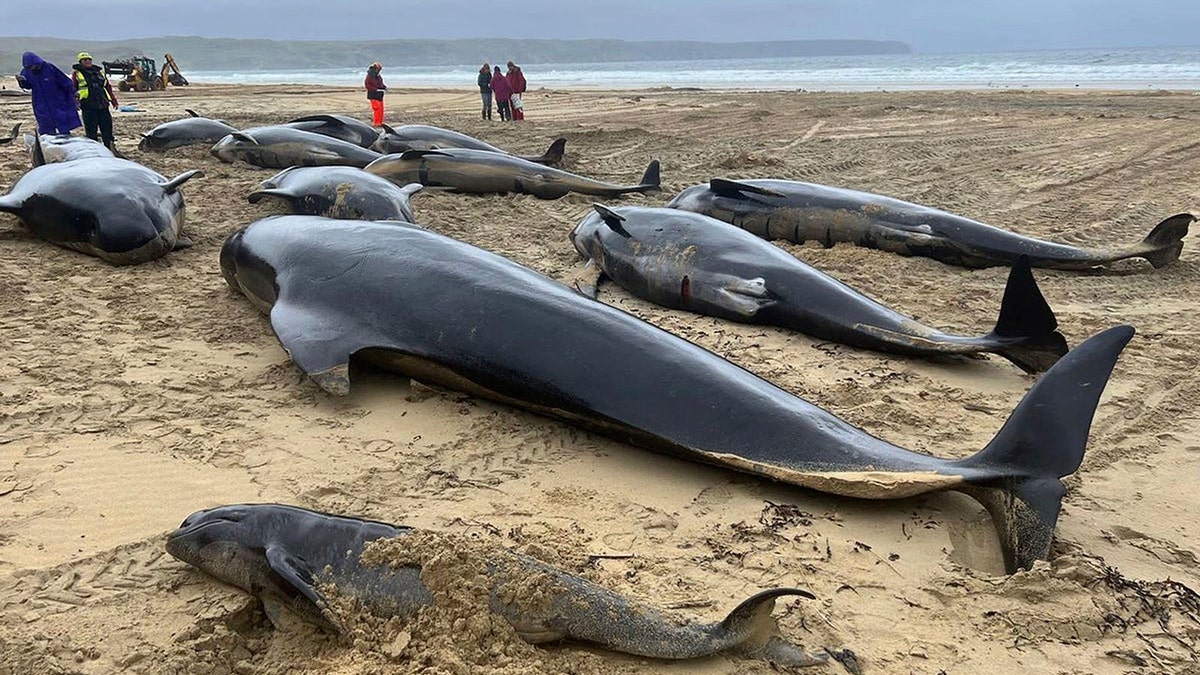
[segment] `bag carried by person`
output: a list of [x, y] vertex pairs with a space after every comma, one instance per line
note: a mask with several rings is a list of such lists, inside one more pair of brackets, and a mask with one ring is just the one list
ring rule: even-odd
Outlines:
[[516, 110], [523, 110], [523, 103], [519, 94], [513, 94], [511, 98], [512, 107]]

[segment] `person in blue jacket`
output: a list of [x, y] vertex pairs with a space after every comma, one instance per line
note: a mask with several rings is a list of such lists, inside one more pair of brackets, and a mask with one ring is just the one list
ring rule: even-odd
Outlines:
[[31, 91], [32, 106], [37, 123], [39, 134], [69, 134], [72, 130], [82, 126], [76, 103], [76, 88], [71, 78], [58, 68], [32, 52], [26, 51], [22, 58], [23, 68], [17, 76], [17, 80], [20, 87]]

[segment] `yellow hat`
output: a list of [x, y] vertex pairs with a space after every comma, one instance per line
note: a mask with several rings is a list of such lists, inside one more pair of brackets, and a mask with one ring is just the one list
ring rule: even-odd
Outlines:
[[93, 57], [89, 53], [85, 52], [80, 52], [77, 56], [77, 61], [81, 61], [86, 59], [91, 60]]

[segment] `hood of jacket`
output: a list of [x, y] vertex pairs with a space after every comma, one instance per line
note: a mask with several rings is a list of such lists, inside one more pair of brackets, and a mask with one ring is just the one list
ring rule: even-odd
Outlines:
[[46, 62], [38, 55], [32, 52], [27, 51], [22, 54], [22, 62], [23, 68], [30, 68], [37, 65], [44, 65]]

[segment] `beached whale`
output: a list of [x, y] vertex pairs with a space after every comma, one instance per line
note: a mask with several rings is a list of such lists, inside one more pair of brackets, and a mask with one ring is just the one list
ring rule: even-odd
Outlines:
[[705, 185], [692, 186], [679, 194], [667, 206], [705, 214], [733, 224], [765, 239], [782, 239], [794, 242], [817, 241], [828, 247], [841, 242], [908, 255], [932, 258], [948, 264], [969, 267], [1012, 266], [1020, 255], [1028, 256], [1033, 267], [1073, 270], [1087, 269], [1130, 258], [1144, 258], [1156, 268], [1177, 260], [1183, 248], [1182, 240], [1196, 217], [1190, 213], [1177, 214], [1162, 221], [1141, 242], [1123, 248], [1087, 249], [1031, 238], [944, 211], [874, 194], [816, 184], [781, 180], [754, 180], [734, 181], [715, 178]]
[[269, 126], [248, 129], [231, 133], [214, 145], [210, 153], [224, 162], [231, 163], [240, 160], [259, 167], [282, 169], [294, 166], [344, 166], [365, 167], [383, 155], [339, 139], [320, 134], [284, 126]]
[[1042, 372], [1068, 351], [1066, 340], [1057, 330], [1057, 321], [1031, 274], [1028, 259], [1022, 256], [1012, 268], [995, 328], [983, 337], [967, 337], [944, 333], [899, 313], [805, 263], [776, 246], [732, 225], [703, 215], [676, 209], [596, 206], [570, 234], [571, 241], [593, 271], [590, 284], [586, 276], [576, 287], [592, 298], [601, 274], [637, 296], [663, 306], [749, 323], [787, 327], [821, 339], [879, 351], [921, 356], [935, 356], [989, 352], [1001, 355], [1028, 372]]
[[219, 258], [226, 281], [269, 316], [272, 328], [294, 362], [328, 393], [349, 392], [349, 361], [353, 355], [421, 381], [459, 390], [558, 418], [648, 448], [831, 493], [869, 499], [895, 499], [938, 490], [958, 490], [972, 495], [989, 509], [996, 524], [1009, 569], [1026, 568], [1048, 553], [1065, 488], [1059, 479], [1075, 471], [1082, 460], [1092, 417], [1109, 374], [1134, 329], [1120, 326], [1097, 335], [1061, 359], [1034, 385], [991, 443], [980, 452], [962, 459], [943, 459], [908, 450], [879, 439], [702, 348], [494, 254], [413, 225], [277, 215], [254, 223], [227, 238]]
[[144, 133], [138, 146], [141, 151], [164, 151], [175, 148], [199, 144], [211, 145], [238, 130], [221, 120], [211, 119], [201, 116], [193, 110], [187, 109], [188, 117], [163, 123]]
[[331, 166], [327, 167], [291, 167], [262, 182], [257, 190], [248, 195], [249, 203], [257, 203], [268, 196], [281, 199], [290, 206], [292, 213], [356, 220], [399, 220], [410, 223], [416, 223], [410, 204], [410, 197], [425, 187], [418, 183], [400, 187], [383, 178], [354, 167]]
[[320, 134], [345, 141], [363, 148], [370, 148], [380, 138], [380, 132], [370, 125], [355, 118], [343, 115], [329, 114], [315, 114], [294, 119], [282, 125], [288, 127]]
[[557, 199], [571, 192], [612, 198], [627, 193], [644, 193], [660, 190], [659, 163], [657, 159], [651, 161], [638, 185], [620, 186], [588, 178], [505, 154], [479, 150], [450, 148], [439, 150], [414, 150], [384, 156], [368, 165], [365, 170], [384, 177], [400, 185], [417, 182], [430, 187], [446, 187], [458, 192], [474, 193], [529, 194], [542, 199]]
[[170, 180], [146, 167], [124, 159], [98, 157], [46, 164], [32, 169], [20, 178], [8, 195], [0, 198], [0, 211], [15, 214], [32, 232], [52, 243], [98, 257], [114, 265], [131, 265], [153, 260], [175, 249], [192, 245], [181, 233], [185, 215], [184, 201], [179, 189], [184, 182], [203, 173], [193, 169]]
[[82, 136], [58, 135], [39, 135], [25, 134], [24, 139], [25, 146], [30, 155], [31, 165], [35, 167], [51, 163], [71, 162], [83, 159], [104, 158], [113, 158], [117, 156], [101, 143]]
[[[401, 153], [411, 150], [430, 150], [450, 148], [472, 149], [511, 155], [513, 154], [471, 136], [443, 128], [425, 125], [405, 125], [394, 128], [384, 123], [378, 138], [371, 148], [382, 153]], [[561, 163], [565, 150], [566, 138], [559, 138], [552, 143], [545, 153], [539, 156], [519, 156], [523, 159], [539, 164], [554, 165]]]
[[[407, 616], [434, 602], [434, 595], [422, 583], [420, 561], [404, 565], [363, 560], [362, 553], [373, 541], [404, 545], [424, 534], [410, 528], [272, 504], [224, 506], [192, 513], [168, 539], [165, 547], [172, 556], [260, 598], [269, 617], [280, 626], [284, 609], [308, 622], [335, 632], [346, 629], [331, 608], [324, 588], [334, 585], [340, 597], [352, 599], [378, 617]], [[822, 664], [828, 655], [812, 656], [781, 637], [771, 615], [776, 599], [790, 596], [815, 597], [800, 589], [778, 588], [760, 592], [742, 603], [722, 621], [710, 624], [682, 623], [578, 576], [500, 547], [485, 547], [479, 554], [486, 576], [479, 601], [511, 624], [520, 638], [534, 644], [568, 640], [590, 643], [615, 651], [662, 659], [690, 659], [721, 653], [741, 653], [791, 667]], [[461, 585], [478, 583], [475, 577], [461, 579]], [[534, 586], [538, 593], [517, 592]]]

